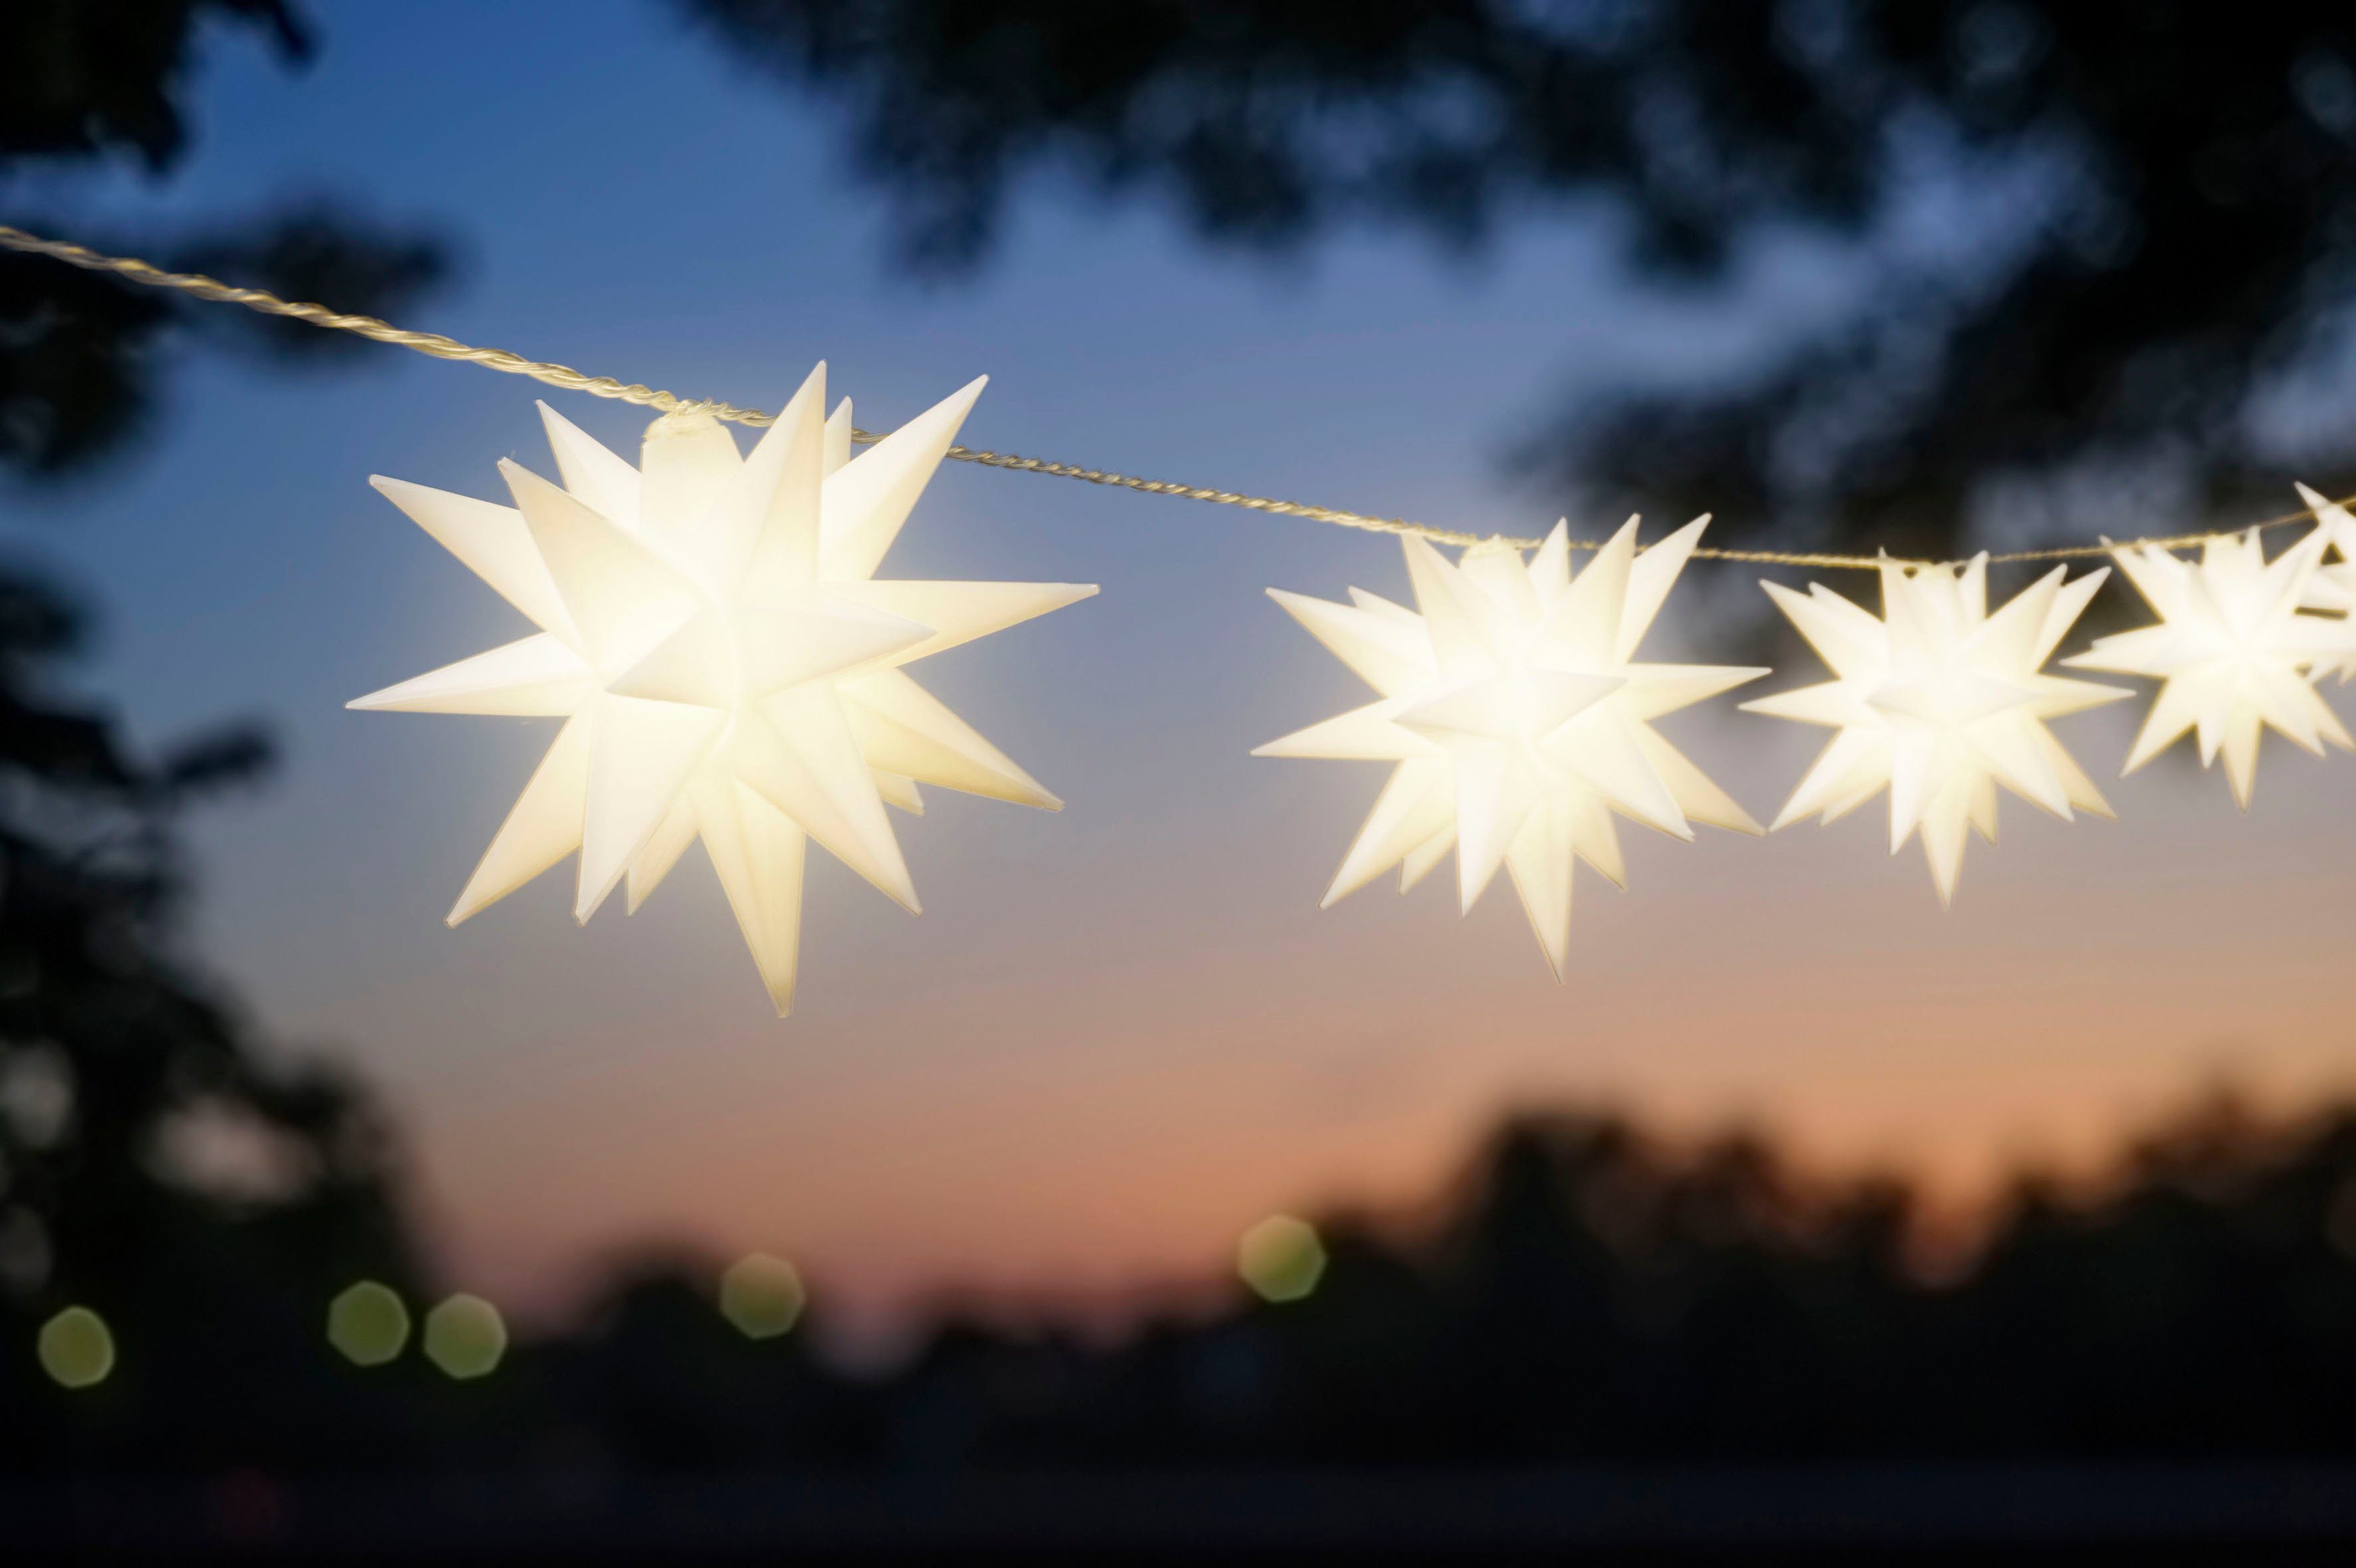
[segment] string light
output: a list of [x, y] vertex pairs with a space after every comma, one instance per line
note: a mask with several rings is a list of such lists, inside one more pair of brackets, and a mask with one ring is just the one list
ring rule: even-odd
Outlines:
[[[1395, 772], [1325, 897], [1328, 904], [1396, 865], [1409, 887], [1454, 849], [1463, 908], [1505, 867], [1558, 979], [1566, 961], [1573, 861], [1622, 878], [1613, 813], [1685, 838], [1696, 822], [1756, 833], [1749, 814], [1650, 729], [1649, 721], [1766, 671], [1634, 663], [1632, 655], [1686, 561], [1697, 559], [1878, 573], [1885, 599], [1880, 619], [1826, 590], [1768, 590], [1833, 668], [1835, 680], [1746, 706], [1838, 732], [1777, 820], [1834, 819], [1889, 790], [1892, 851], [1920, 832], [1941, 898], [1952, 897], [1969, 829], [1994, 839], [1998, 786], [2060, 815], [2111, 811], [2045, 723], [2127, 693], [2043, 671], [2105, 574], [2051, 574], [1991, 615], [1985, 577], [1989, 565], [2111, 557], [2161, 618], [2063, 662], [2162, 682], [2126, 771], [2191, 731], [2206, 765], [2222, 754], [2236, 801], [2249, 804], [2260, 732], [2270, 725], [2312, 751], [2356, 743], [2312, 690], [2323, 674], [2356, 675], [2356, 522], [2344, 505], [2301, 487], [2302, 509], [2239, 530], [1978, 555], [1965, 563], [1700, 546], [1699, 521], [1640, 553], [1632, 522], [1609, 540], [1483, 538], [1436, 525], [963, 446], [953, 440], [980, 381], [889, 435], [825, 414], [822, 367], [780, 413], [705, 402], [0, 226], [0, 248], [659, 411], [636, 468], [541, 405], [563, 485], [505, 464], [513, 510], [387, 480], [379, 486], [541, 628], [534, 636], [359, 700], [354, 707], [563, 716], [567, 722], [451, 914], [453, 924], [579, 850], [574, 914], [584, 920], [625, 880], [633, 910], [697, 837], [703, 840], [779, 1014], [794, 994], [804, 841], [812, 836], [912, 912], [917, 902], [883, 805], [920, 811], [922, 782], [1053, 809], [1056, 799], [906, 678], [897, 666], [1086, 596], [1090, 585], [874, 582], [875, 566], [939, 461], [966, 461], [1399, 536], [1418, 607], [1354, 590], [1349, 606], [1279, 594], [1279, 600], [1377, 690], [1379, 701], [1261, 748], [1261, 754], [1390, 760]], [[2308, 522], [2310, 534], [2268, 564], [2260, 536]], [[741, 457], [726, 423], [766, 431]], [[1574, 577], [1571, 553], [1597, 553]]]
[[[345, 332], [434, 357], [532, 378], [545, 384], [666, 412], [696, 412], [730, 423], [766, 427], [776, 415], [713, 400], [686, 400], [666, 391], [584, 372], [503, 349], [468, 345], [445, 336], [402, 328], [375, 317], [338, 312], [319, 305], [285, 300], [265, 290], [231, 285], [202, 274], [168, 272], [139, 258], [113, 257], [75, 243], [49, 239], [0, 224], [0, 248], [41, 256], [136, 284]], [[944, 455], [949, 459], [1320, 521], [1371, 532], [1419, 536], [1443, 545], [1539, 549], [1543, 540], [1483, 536], [1427, 523], [1125, 474], [984, 449], [952, 445]], [[1878, 571], [1886, 556], [1720, 548], [1697, 548], [1694, 559], [1810, 568]], [[2117, 547], [2105, 543], [1995, 553], [1987, 558], [1996, 564], [2103, 557]], [[2204, 532], [2136, 540], [2129, 543], [2166, 549], [2196, 547], [2214, 534]], [[2318, 508], [2310, 507], [2244, 526], [2265, 532], [2315, 521]], [[853, 428], [849, 439], [862, 446], [882, 441], [884, 435]], [[1587, 551], [1601, 549], [1604, 542], [1571, 539], [1569, 549]]]

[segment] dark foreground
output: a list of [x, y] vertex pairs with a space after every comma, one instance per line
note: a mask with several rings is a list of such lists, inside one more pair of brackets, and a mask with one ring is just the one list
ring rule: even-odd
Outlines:
[[2142, 1466], [1564, 1470], [1455, 1475], [1197, 1474], [945, 1477], [934, 1481], [750, 1477], [660, 1482], [559, 1475], [529, 1480], [281, 1484], [254, 1471], [196, 1484], [73, 1483], [4, 1495], [10, 1563], [94, 1557], [145, 1563], [252, 1558], [357, 1563], [885, 1561], [979, 1556], [1012, 1561], [1221, 1562], [1288, 1560], [1805, 1562], [1908, 1559], [2067, 1563], [2346, 1562], [2356, 1548], [2356, 1466]]

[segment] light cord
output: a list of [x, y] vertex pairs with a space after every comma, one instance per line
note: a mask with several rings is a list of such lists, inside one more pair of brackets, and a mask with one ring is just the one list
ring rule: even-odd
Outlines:
[[[769, 426], [774, 414], [714, 400], [684, 400], [670, 392], [584, 372], [556, 362], [531, 360], [509, 350], [468, 345], [441, 334], [403, 329], [376, 317], [334, 311], [319, 305], [289, 301], [265, 290], [230, 285], [206, 275], [166, 271], [138, 258], [117, 257], [0, 224], [0, 248], [49, 258], [83, 270], [111, 274], [129, 282], [348, 333], [431, 356], [530, 378], [551, 386], [670, 413], [699, 412], [748, 426]], [[1541, 540], [1480, 535], [1421, 522], [1133, 476], [963, 446], [951, 446], [948, 457], [995, 468], [1051, 476], [1395, 535], [1414, 535], [1453, 546], [1521, 550], [1539, 547]], [[1881, 556], [1703, 547], [1691, 552], [1695, 558], [1783, 566], [1877, 570], [1884, 564]], [[2196, 548], [2221, 534], [2210, 532], [1989, 554], [1991, 564], [2107, 557], [2117, 548]], [[2309, 508], [2224, 532], [2236, 534], [2313, 521], [2317, 511]], [[851, 439], [862, 445], [881, 441], [884, 435], [854, 428]], [[1573, 549], [1600, 550], [1600, 541], [1572, 540]], [[1932, 564], [1901, 560], [1903, 566]]]

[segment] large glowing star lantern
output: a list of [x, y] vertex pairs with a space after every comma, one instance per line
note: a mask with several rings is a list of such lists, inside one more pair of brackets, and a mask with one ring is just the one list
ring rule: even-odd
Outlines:
[[1837, 730], [1772, 826], [1778, 829], [1811, 815], [1828, 824], [1889, 790], [1890, 852], [1895, 854], [1919, 829], [1941, 901], [1951, 901], [1970, 830], [1994, 843], [1999, 786], [2067, 821], [2076, 811], [2111, 817], [2103, 797], [2047, 727], [2047, 721], [2126, 697], [2126, 690], [2043, 673], [2043, 666], [2107, 575], [2106, 568], [2068, 582], [2059, 567], [1992, 613], [1987, 609], [1987, 555], [1960, 565], [1906, 566], [1884, 559], [1879, 569], [1884, 612], [1880, 618], [1816, 584], [1805, 596], [1770, 582], [1764, 587], [1837, 677], [1829, 682], [1746, 703], [1745, 710]]
[[541, 629], [519, 640], [355, 701], [355, 709], [562, 717], [563, 725], [447, 918], [453, 926], [578, 852], [574, 915], [584, 922], [625, 879], [633, 912], [700, 837], [779, 1015], [789, 1010], [796, 979], [806, 842], [813, 839], [913, 913], [919, 903], [884, 807], [920, 811], [922, 782], [1053, 811], [1058, 799], [908, 677], [905, 665], [1095, 594], [1089, 585], [874, 580], [874, 574], [984, 384], [978, 381], [852, 458], [849, 402], [827, 417], [821, 364], [747, 454], [712, 415], [683, 410], [653, 422], [636, 467], [541, 404], [562, 487], [509, 460], [500, 464], [513, 508], [379, 477], [373, 484]]
[[1633, 662], [1633, 656], [1708, 522], [1703, 518], [1640, 553], [1633, 518], [1574, 577], [1567, 527], [1561, 523], [1526, 562], [1519, 552], [1483, 545], [1452, 564], [1422, 538], [1403, 537], [1415, 610], [1354, 587], [1348, 606], [1271, 589], [1271, 596], [1378, 693], [1380, 700], [1258, 748], [1258, 756], [1388, 761], [1396, 767], [1323, 900], [1327, 907], [1397, 865], [1405, 892], [1455, 849], [1460, 905], [1468, 911], [1503, 865], [1558, 981], [1567, 964], [1574, 860], [1624, 884], [1613, 813], [1687, 841], [1697, 822], [1756, 834], [1753, 819], [1651, 727], [1651, 721], [1766, 673], [1763, 670]]
[[2269, 725], [2314, 755], [2322, 756], [2326, 743], [2356, 750], [2356, 742], [2313, 688], [2313, 678], [2351, 658], [2347, 619], [2301, 610], [2317, 596], [2323, 554], [2332, 541], [2329, 516], [2324, 524], [2269, 563], [2256, 531], [2208, 539], [2196, 564], [2150, 545], [2119, 548], [2113, 557], [2160, 619], [2153, 625], [2098, 639], [2088, 651], [2066, 661], [2078, 667], [2154, 678], [2163, 682], [2125, 765], [2132, 772], [2188, 732], [2194, 733], [2204, 768], [2222, 754], [2233, 795], [2244, 811], [2250, 805], [2262, 731]]

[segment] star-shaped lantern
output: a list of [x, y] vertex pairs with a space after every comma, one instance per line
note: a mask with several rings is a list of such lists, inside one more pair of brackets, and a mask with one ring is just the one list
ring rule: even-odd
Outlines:
[[1811, 815], [1828, 824], [1889, 790], [1890, 851], [1894, 854], [1919, 829], [1939, 897], [1951, 902], [1970, 829], [1995, 841], [1998, 785], [2067, 821], [2075, 810], [2111, 817], [2103, 797], [2048, 729], [2046, 721], [2126, 697], [2128, 691], [2043, 673], [2044, 664], [2108, 575], [2104, 569], [2068, 583], [2059, 567], [1991, 614], [1987, 607], [1985, 554], [1963, 565], [1905, 565], [1885, 560], [1879, 569], [1885, 613], [1879, 618], [1817, 584], [1804, 596], [1769, 582], [1767, 591], [1831, 669], [1834, 681], [1746, 703], [1745, 710], [1837, 731], [1772, 825], [1778, 829]]
[[636, 468], [541, 404], [562, 486], [502, 461], [512, 508], [382, 478], [374, 485], [541, 628], [532, 636], [355, 701], [353, 708], [561, 717], [566, 721], [447, 918], [455, 925], [578, 851], [574, 914], [584, 922], [626, 877], [632, 911], [701, 838], [779, 1015], [789, 1010], [796, 979], [806, 840], [813, 839], [914, 913], [920, 906], [884, 805], [920, 811], [919, 782], [1053, 810], [1061, 801], [906, 675], [904, 665], [1095, 594], [1093, 585], [874, 580], [874, 574], [982, 387], [980, 380], [852, 458], [849, 403], [827, 418], [821, 364], [747, 455], [711, 414], [683, 410], [653, 422]]
[[1639, 663], [1633, 657], [1702, 532], [1705, 518], [1639, 553], [1633, 518], [1574, 578], [1567, 525], [1560, 523], [1526, 564], [1519, 551], [1476, 546], [1453, 564], [1421, 537], [1402, 538], [1417, 609], [1354, 588], [1350, 606], [1271, 590], [1271, 596], [1380, 694], [1380, 700], [1258, 748], [1255, 755], [1389, 761], [1397, 766], [1323, 900], [1328, 906], [1398, 865], [1404, 892], [1456, 849], [1460, 906], [1467, 911], [1504, 865], [1558, 981], [1567, 962], [1574, 860], [1583, 860], [1617, 885], [1625, 878], [1612, 813], [1688, 841], [1696, 822], [1756, 834], [1761, 830], [1748, 814], [1651, 726], [1651, 721], [1766, 673], [1760, 669]]
[[2126, 762], [2125, 771], [2136, 769], [2188, 732], [2194, 733], [2204, 768], [2222, 754], [2234, 800], [2245, 811], [2251, 800], [2262, 732], [2270, 726], [2319, 757], [2327, 743], [2356, 750], [2356, 743], [2313, 687], [2313, 674], [2347, 658], [2348, 622], [2300, 609], [2313, 591], [2329, 535], [2318, 528], [2269, 563], [2257, 531], [2208, 539], [2196, 564], [2151, 544], [2118, 548], [2113, 557], [2160, 618], [2158, 623], [2098, 639], [2088, 651], [2064, 662], [2077, 667], [2149, 677], [2163, 682]]

